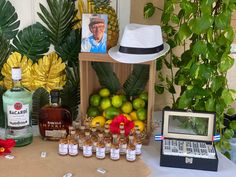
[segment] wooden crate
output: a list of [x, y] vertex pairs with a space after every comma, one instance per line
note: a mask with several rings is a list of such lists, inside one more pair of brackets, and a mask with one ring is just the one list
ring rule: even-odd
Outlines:
[[[79, 54], [80, 72], [80, 95], [81, 99], [80, 108], [80, 113], [81, 115], [85, 115], [88, 107], [89, 105], [89, 96], [100, 88], [101, 88], [98, 79], [94, 70], [91, 65], [91, 62], [108, 62], [112, 64], [113, 68], [114, 71], [119, 79], [120, 83], [123, 84], [126, 80], [129, 74], [132, 72], [133, 64], [130, 64], [120, 63], [114, 60], [107, 54], [82, 53]], [[148, 91], [148, 96], [147, 119], [147, 136], [146, 140], [144, 144], [148, 144], [148, 141], [152, 131], [152, 125], [151, 127], [154, 108], [154, 104], [155, 94], [154, 88], [156, 69], [156, 62], [154, 61], [149, 61], [141, 64], [145, 64], [149, 65], [149, 80], [146, 86], [146, 90]]]

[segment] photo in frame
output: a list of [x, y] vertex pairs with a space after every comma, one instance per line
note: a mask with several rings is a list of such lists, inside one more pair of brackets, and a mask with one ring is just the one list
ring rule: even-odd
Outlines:
[[82, 35], [81, 48], [81, 52], [101, 53], [106, 53], [107, 51], [107, 31], [108, 15], [104, 14], [83, 14], [82, 17]]

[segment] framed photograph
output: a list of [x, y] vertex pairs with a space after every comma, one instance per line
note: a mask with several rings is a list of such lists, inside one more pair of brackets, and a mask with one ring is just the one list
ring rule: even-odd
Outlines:
[[107, 30], [108, 16], [105, 14], [83, 14], [82, 17], [82, 35], [81, 48], [81, 52], [101, 53], [106, 53], [107, 51]]

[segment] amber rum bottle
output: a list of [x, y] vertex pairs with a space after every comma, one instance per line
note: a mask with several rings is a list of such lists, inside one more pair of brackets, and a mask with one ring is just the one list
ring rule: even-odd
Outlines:
[[104, 137], [102, 133], [99, 133], [98, 136], [98, 141], [96, 149], [96, 158], [100, 159], [104, 159], [106, 155], [105, 154], [105, 148]]
[[77, 134], [77, 140], [79, 144], [79, 149], [81, 149], [82, 151], [83, 147], [83, 146], [85, 138], [85, 127], [86, 126], [82, 125], [81, 124], [79, 132]]
[[43, 139], [52, 140], [58, 140], [61, 138], [63, 129], [64, 130], [69, 131], [68, 129], [72, 124], [72, 119], [70, 111], [60, 105], [60, 94], [59, 90], [51, 90], [50, 95], [50, 105], [47, 105], [43, 107], [40, 111], [39, 118], [39, 127], [40, 133], [43, 138]]
[[91, 139], [93, 144], [92, 151], [95, 152], [96, 152], [97, 143], [98, 141], [98, 135], [96, 131], [96, 128], [94, 127], [92, 127], [91, 132]]
[[105, 153], [108, 154], [110, 153], [111, 145], [112, 141], [112, 137], [110, 133], [110, 130], [107, 128], [105, 128], [104, 137], [105, 149]]
[[64, 156], [68, 154], [68, 142], [67, 137], [66, 139], [67, 134], [66, 130], [63, 130], [62, 133], [62, 137], [60, 139], [58, 147], [58, 154]]
[[117, 134], [113, 134], [112, 137], [113, 138], [111, 146], [110, 155], [110, 159], [113, 160], [119, 160], [120, 158], [120, 152], [118, 138]]
[[129, 142], [127, 148], [126, 156], [126, 160], [131, 162], [136, 160], [136, 154], [134, 141], [134, 137], [135, 136], [131, 135], [129, 137]]
[[74, 130], [73, 129], [70, 133], [68, 140], [68, 148], [69, 152], [68, 152], [70, 156], [74, 156], [78, 155], [78, 144], [75, 138], [76, 138], [75, 135], [76, 135], [76, 131]]
[[135, 147], [136, 155], [141, 155], [142, 151], [141, 148], [142, 150], [142, 139], [141, 135], [140, 130], [136, 130], [135, 139]]
[[83, 156], [86, 157], [92, 157], [92, 143], [90, 135], [90, 132], [86, 131], [85, 134], [85, 138], [83, 146]]

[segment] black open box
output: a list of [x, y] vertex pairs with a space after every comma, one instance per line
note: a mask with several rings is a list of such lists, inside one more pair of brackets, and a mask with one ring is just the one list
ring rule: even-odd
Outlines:
[[[172, 167], [179, 168], [194, 169], [212, 171], [217, 171], [218, 167], [218, 159], [214, 144], [213, 143], [213, 138], [215, 130], [215, 123], [216, 119], [215, 117], [215, 113], [209, 112], [197, 112], [178, 110], [163, 110], [162, 130], [162, 134], [164, 139], [161, 143], [160, 162], [160, 166]], [[200, 148], [202, 144], [206, 146], [207, 153], [206, 154], [191, 152], [191, 153], [185, 149], [191, 145], [197, 145], [201, 151], [196, 151], [199, 152], [205, 151]], [[173, 142], [177, 142], [179, 145], [183, 144], [183, 149], [182, 153], [172, 153], [173, 149], [172, 148]], [[215, 155], [214, 153], [210, 155], [211, 151], [207, 148], [211, 146], [211, 150], [215, 151]], [[171, 150], [167, 149], [169, 145], [171, 146]], [[195, 125], [196, 130], [190, 128], [194, 127], [193, 125]], [[170, 142], [172, 144], [167, 144]], [[198, 125], [199, 131], [197, 128]]]

